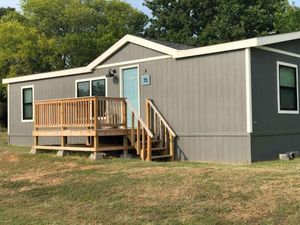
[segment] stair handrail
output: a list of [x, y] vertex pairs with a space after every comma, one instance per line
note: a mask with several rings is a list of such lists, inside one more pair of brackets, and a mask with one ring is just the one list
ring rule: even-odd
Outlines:
[[170, 133], [173, 137], [174, 139], [177, 136], [173, 130], [164, 118], [157, 108], [154, 104], [151, 99], [147, 99], [146, 101], [147, 101], [153, 110], [157, 115], [164, 125], [169, 131]]
[[150, 137], [153, 138], [154, 136], [154, 134], [153, 134], [145, 123], [138, 114], [128, 99], [125, 99], [126, 102], [130, 109], [134, 114], [136, 118], [140, 123]]

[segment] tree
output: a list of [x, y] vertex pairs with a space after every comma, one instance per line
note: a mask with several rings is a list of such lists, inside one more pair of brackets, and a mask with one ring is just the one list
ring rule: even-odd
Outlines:
[[22, 7], [25, 16], [28, 20], [30, 25], [34, 27], [40, 32], [44, 33], [47, 37], [55, 39], [56, 46], [61, 58], [61, 64], [57, 67], [64, 68], [68, 68], [82, 66], [90, 62], [123, 36], [128, 33], [133, 34], [141, 34], [146, 23], [146, 16], [132, 7], [128, 4], [115, 0], [111, 1], [101, 0], [87, 0], [83, 1], [75, 0], [67, 0], [63, 1], [59, 0], [22, 0]]
[[0, 7], [0, 19], [4, 16], [8, 14], [9, 12], [13, 12], [16, 10], [14, 8], [6, 7], [8, 8]]
[[153, 17], [150, 25], [146, 31], [146, 35], [150, 37], [198, 46], [225, 42], [266, 35], [271, 32], [278, 32], [282, 31], [276, 26], [275, 22], [278, 16], [286, 13], [290, 6], [287, 0], [255, 0], [251, 1], [241, 0], [183, 0], [179, 1], [175, 0], [168, 1], [160, 0], [146, 0], [145, 4], [152, 11]]

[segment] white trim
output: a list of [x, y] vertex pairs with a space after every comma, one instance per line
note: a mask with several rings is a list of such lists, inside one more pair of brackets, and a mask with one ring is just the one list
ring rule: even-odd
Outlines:
[[132, 68], [136, 68], [137, 70], [138, 87], [138, 107], [137, 112], [138, 110], [138, 114], [140, 117], [140, 110], [141, 112], [140, 107], [140, 79], [139, 66], [138, 64], [136, 65], [132, 65], [124, 67], [120, 67], [119, 69], [120, 79], [120, 97], [124, 97], [123, 88], [123, 70]]
[[177, 50], [155, 42], [147, 40], [146, 39], [130, 35], [126, 35], [111, 47], [105, 52], [87, 66], [87, 68], [92, 69], [93, 69], [122, 47], [129, 42], [135, 44], [151, 49], [157, 51], [173, 56], [177, 54]]
[[10, 106], [9, 93], [9, 89], [10, 85], [8, 83], [7, 88], [7, 133], [9, 136], [10, 132]]
[[146, 58], [135, 60], [127, 61], [116, 63], [109, 64], [103, 65], [99, 65], [101, 66], [96, 67], [96, 69], [100, 69], [112, 67], [121, 66], [129, 64], [134, 64], [146, 62], [159, 60], [172, 58], [172, 56], [168, 55], [163, 55], [165, 56], [161, 56]]
[[246, 81], [246, 98], [247, 116], [247, 131], [248, 133], [252, 133], [253, 129], [252, 106], [252, 90], [251, 71], [251, 50], [250, 48], [246, 48], [245, 51], [245, 59]]
[[[287, 63], [285, 62], [277, 61], [277, 97], [278, 113], [281, 114], [299, 114], [299, 92], [298, 75], [298, 65], [294, 64]], [[297, 110], [281, 110], [280, 107], [280, 73], [279, 75], [280, 70], [279, 69], [280, 65], [291, 67], [296, 69], [296, 80], [297, 102]]]
[[[30, 85], [26, 86], [22, 86], [21, 89], [21, 120], [22, 124], [24, 122], [34, 122], [35, 109], [33, 108], [35, 108], [34, 105], [35, 100], [34, 93], [34, 85]], [[32, 90], [32, 110], [33, 116], [32, 114], [32, 119], [23, 119], [23, 91], [24, 89], [28, 89], [31, 88]]]
[[79, 98], [77, 96], [77, 84], [81, 82], [87, 82], [88, 80], [89, 84], [90, 92], [90, 98], [92, 95], [92, 81], [97, 80], [101, 80], [101, 79], [105, 80], [105, 97], [109, 96], [108, 95], [107, 79], [107, 77], [105, 76], [101, 76], [99, 77], [87, 78], [83, 79], [75, 80], [75, 98]]
[[300, 58], [300, 54], [298, 54], [282, 50], [277, 49], [264, 46], [260, 46], [255, 48], [261, 49], [263, 50], [272, 52], [281, 54], [293, 57]]
[[300, 39], [300, 32], [292, 32], [294, 33], [290, 33], [274, 35], [254, 38], [243, 40], [220, 44], [209, 46], [183, 50], [178, 51], [178, 55], [173, 57], [175, 58], [181, 58], [195, 56], [215, 53], [235, 50], [254, 47], [273, 44], [298, 39]]
[[132, 43], [157, 51], [164, 53], [174, 58], [180, 58], [189, 57], [222, 52], [261, 46], [266, 45], [299, 39], [300, 39], [300, 32], [296, 32], [292, 33], [282, 34], [262, 37], [254, 38], [226, 43], [203, 47], [195, 48], [184, 50], [178, 50], [155, 42], [131, 35], [127, 35], [121, 39], [115, 44], [110, 48], [93, 61], [87, 66], [73, 69], [59, 71], [25, 76], [14, 78], [7, 79], [3, 79], [3, 84], [13, 83], [36, 80], [58, 77], [79, 74], [89, 73], [110, 56], [121, 48], [128, 43]]
[[85, 67], [79, 67], [81, 68], [77, 68], [71, 69], [58, 71], [43, 73], [31, 75], [16, 77], [15, 78], [3, 79], [2, 82], [3, 84], [16, 83], [20, 82], [38, 80], [52, 78], [66, 76], [74, 75], [78, 74], [82, 74], [91, 72], [91, 70], [90, 70]]

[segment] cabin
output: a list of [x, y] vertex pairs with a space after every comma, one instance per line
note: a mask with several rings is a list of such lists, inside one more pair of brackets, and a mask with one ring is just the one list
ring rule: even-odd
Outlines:
[[160, 42], [130, 35], [125, 36], [91, 63], [84, 67], [52, 72], [16, 77], [3, 80], [3, 84], [7, 84], [8, 96], [8, 141], [10, 145], [31, 146], [33, 151], [42, 150], [57, 150], [62, 154], [66, 151], [86, 151], [96, 157], [98, 153], [115, 154], [121, 153], [125, 155], [129, 152], [138, 156], [143, 160], [186, 160], [204, 162], [243, 163], [276, 159], [279, 153], [300, 150], [299, 80], [297, 71], [300, 64], [300, 32], [254, 38], [216, 45], [195, 48], [166, 42]]

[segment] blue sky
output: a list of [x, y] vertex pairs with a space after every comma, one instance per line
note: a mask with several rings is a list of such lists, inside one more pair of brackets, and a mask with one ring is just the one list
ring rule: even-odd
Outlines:
[[[144, 0], [124, 0], [129, 3], [136, 8], [140, 9], [141, 10], [148, 15], [150, 15], [150, 11], [144, 6], [143, 5]], [[13, 7], [19, 9], [19, 0], [0, 0], [0, 7]], [[296, 5], [300, 6], [300, 0], [290, 0], [290, 2], [294, 2]]]

